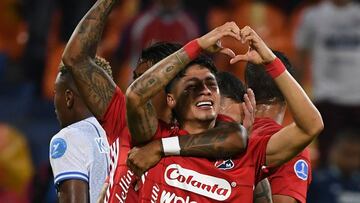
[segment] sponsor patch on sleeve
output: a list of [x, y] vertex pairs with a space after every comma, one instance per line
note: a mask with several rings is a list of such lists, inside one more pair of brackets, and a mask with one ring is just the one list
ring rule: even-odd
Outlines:
[[55, 138], [51, 143], [50, 153], [51, 157], [51, 158], [56, 159], [62, 157], [64, 155], [67, 148], [67, 145], [65, 140], [61, 138]]
[[304, 181], [308, 179], [308, 165], [306, 161], [302, 159], [298, 160], [294, 165], [294, 171], [296, 175], [299, 179], [304, 180]]

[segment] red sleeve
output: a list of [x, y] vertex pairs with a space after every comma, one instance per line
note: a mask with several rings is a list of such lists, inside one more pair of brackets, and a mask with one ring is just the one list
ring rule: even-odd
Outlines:
[[171, 129], [170, 125], [163, 121], [159, 119], [158, 121], [158, 125], [157, 130], [155, 133], [153, 137], [153, 140], [169, 137], [174, 135], [178, 135], [176, 133], [177, 129], [176, 127], [172, 128]]
[[275, 173], [271, 175], [268, 179], [271, 185], [272, 195], [282, 195], [289, 196], [294, 198], [298, 201], [302, 203], [306, 203], [306, 198], [308, 187], [311, 181], [312, 177], [311, 167], [310, 162], [310, 156], [309, 151], [310, 150], [306, 149], [294, 158], [277, 169]]
[[127, 128], [126, 117], [126, 111], [125, 96], [122, 92], [119, 87], [116, 87], [116, 89], [111, 101], [106, 111], [106, 112], [100, 122], [106, 133], [108, 138], [109, 143], [112, 144], [115, 140], [117, 137], [122, 135], [122, 131], [126, 126]]
[[268, 177], [268, 170], [266, 170], [266, 152], [267, 144], [271, 136], [272, 135], [262, 136], [255, 136], [251, 135], [249, 141], [247, 151], [251, 152], [252, 156], [251, 158], [253, 163], [255, 167], [255, 182], [256, 184], [266, 177], [267, 175]]

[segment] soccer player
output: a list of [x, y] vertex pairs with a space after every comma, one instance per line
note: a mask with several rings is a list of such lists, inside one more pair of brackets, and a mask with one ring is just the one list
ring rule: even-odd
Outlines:
[[[249, 88], [253, 89], [256, 97], [256, 109], [255, 122], [252, 129], [255, 134], [273, 134], [279, 131], [283, 128], [282, 124], [286, 109], [286, 102], [284, 96], [275, 83], [275, 82], [266, 72], [263, 65], [257, 65], [250, 63], [248, 63], [245, 70], [245, 80]], [[278, 203], [285, 202], [290, 203], [295, 202], [305, 203], [306, 199], [307, 191], [311, 181], [311, 173], [310, 156], [308, 148], [301, 152], [288, 162], [277, 169], [275, 173], [268, 177], [271, 186], [272, 198], [274, 203]], [[283, 63], [289, 73], [293, 74], [294, 69], [290, 62], [284, 54], [275, 50], [274, 53]], [[254, 196], [266, 202], [269, 200], [266, 196], [261, 197], [263, 193], [259, 193]], [[260, 187], [261, 183], [257, 186]]]
[[[238, 55], [231, 59], [230, 64], [242, 60], [257, 64], [264, 64], [267, 72], [274, 78], [275, 82], [283, 94], [294, 116], [294, 122], [273, 135], [251, 135], [246, 153], [240, 154], [233, 159], [230, 170], [222, 170], [216, 167], [216, 162], [198, 158], [186, 158], [173, 156], [164, 158], [153, 168], [149, 170], [140, 193], [141, 201], [150, 202], [179, 199], [190, 202], [223, 201], [230, 201], [253, 202], [253, 187], [275, 167], [279, 166], [295, 156], [317, 136], [323, 128], [321, 116], [310, 100], [298, 84], [286, 70], [281, 62], [251, 28], [247, 26], [240, 30], [234, 23], [226, 23], [203, 36], [190, 42], [178, 51], [156, 64], [133, 83], [127, 90], [127, 109], [129, 129], [133, 137], [146, 140], [150, 138], [168, 137], [166, 140], [162, 139], [163, 154], [168, 155], [177, 155], [181, 153], [178, 139], [171, 136], [176, 134], [200, 133], [215, 126], [218, 118], [219, 104], [219, 92], [212, 67], [190, 63], [198, 54], [202, 50], [227, 52], [231, 57], [229, 50], [220, 47], [218, 41], [227, 34], [250, 44], [249, 51], [243, 55]], [[167, 101], [174, 112], [179, 123], [179, 128], [169, 129], [161, 125], [152, 113], [152, 106], [147, 102], [167, 85]], [[134, 163], [130, 154], [128, 163], [136, 169], [137, 163]]]
[[[94, 115], [100, 122], [106, 133], [110, 146], [110, 172], [108, 184], [109, 186], [106, 192], [105, 202], [111, 202], [115, 201], [124, 202], [137, 202], [137, 195], [134, 188], [136, 180], [132, 171], [128, 170], [126, 163], [127, 155], [132, 142], [138, 144], [138, 140], [131, 140], [126, 123], [126, 119], [125, 96], [105, 71], [95, 63], [95, 56], [97, 45], [100, 39], [102, 31], [104, 27], [105, 21], [116, 0], [99, 0], [95, 4], [83, 18], [78, 25], [74, 32], [65, 49], [62, 59], [71, 72], [78, 89], [84, 101]], [[218, 138], [225, 147], [228, 144], [237, 146], [237, 150], [233, 150], [228, 154], [238, 153], [244, 150], [246, 144], [244, 134], [238, 125], [233, 125], [229, 124], [224, 126], [226, 132], [220, 129], [210, 132], [214, 134], [218, 134]], [[198, 145], [195, 141], [191, 140], [186, 143], [189, 147], [196, 146], [206, 148], [209, 146]], [[224, 150], [218, 147], [213, 153]], [[210, 139], [205, 134], [203, 139]], [[199, 154], [206, 150], [198, 150]]]
[[[54, 176], [54, 180], [57, 191], [59, 202], [96, 202], [103, 183], [107, 175], [109, 162], [108, 158], [109, 148], [105, 132], [101, 126], [88, 109], [82, 99], [70, 73], [66, 66], [60, 63], [60, 71], [55, 82], [55, 91], [54, 102], [56, 114], [62, 128], [52, 139], [50, 143], [50, 161]], [[96, 60], [104, 69], [109, 68], [99, 59]]]

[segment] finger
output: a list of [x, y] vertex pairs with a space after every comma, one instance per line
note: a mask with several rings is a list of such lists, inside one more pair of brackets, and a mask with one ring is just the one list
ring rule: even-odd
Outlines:
[[240, 30], [240, 35], [243, 39], [244, 38], [249, 35], [251, 35], [255, 32], [248, 26], [246, 26]]
[[250, 88], [248, 88], [247, 91], [247, 93], [249, 97], [251, 104], [254, 110], [256, 107], [256, 100], [255, 95], [252, 89]]
[[252, 44], [258, 42], [258, 38], [257, 40], [256, 36], [252, 35], [248, 35], [248, 36], [243, 37], [245, 38], [241, 38], [242, 43], [247, 43]]
[[220, 53], [222, 53], [231, 57], [232, 58], [234, 58], [236, 56], [233, 50], [232, 50], [228, 48], [222, 48], [220, 51]]
[[246, 54], [242, 55], [237, 55], [230, 60], [230, 64], [232, 64], [236, 63], [240, 61], [246, 61], [246, 63], [249, 59], [248, 55]]
[[218, 33], [217, 38], [220, 39], [226, 36], [229, 36], [234, 38], [240, 41], [241, 40], [241, 36], [240, 38], [239, 34], [234, 33], [233, 31], [228, 29], [229, 30], [225, 30]]
[[244, 96], [244, 101], [247, 109], [250, 113], [251, 115], [253, 113], [253, 109], [254, 110], [248, 95], [246, 93]]
[[244, 121], [249, 118], [249, 117], [251, 114], [244, 101], [243, 103], [241, 103], [243, 108], [244, 116]]

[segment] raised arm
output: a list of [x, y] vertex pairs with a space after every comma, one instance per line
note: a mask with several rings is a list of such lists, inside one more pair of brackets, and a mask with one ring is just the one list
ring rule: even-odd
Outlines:
[[299, 84], [296, 81], [286, 70], [281, 62], [267, 46], [263, 41], [250, 27], [246, 26], [240, 33], [242, 40], [249, 42], [250, 48], [246, 54], [237, 56], [231, 60], [231, 64], [241, 60], [250, 62], [256, 64], [264, 64], [267, 71], [273, 78], [283, 95], [294, 118], [294, 122], [273, 135], [268, 142], [266, 152], [266, 164], [269, 166], [278, 166], [294, 157], [303, 150], [306, 146], [310, 144], [317, 135], [322, 131], [323, 127], [322, 117]]
[[234, 53], [229, 49], [222, 48], [218, 42], [223, 36], [231, 36], [239, 40], [239, 29], [235, 23], [231, 22], [216, 28], [207, 34], [191, 42], [176, 52], [161, 61], [148, 70], [140, 77], [131, 84], [126, 93], [127, 105], [127, 112], [128, 126], [132, 136], [132, 140], [134, 145], [144, 144], [150, 140], [155, 133], [158, 126], [157, 117], [154, 109], [150, 101], [150, 99], [161, 91], [191, 60], [195, 58], [202, 49], [214, 52], [220, 51], [233, 57]]
[[98, 44], [101, 38], [106, 19], [117, 0], [98, 0], [83, 18], [77, 26], [65, 48], [62, 58], [63, 63], [70, 69], [81, 94], [90, 110], [98, 119], [102, 118], [111, 99], [115, 91], [116, 85], [108, 74], [99, 66], [95, 62], [95, 57]]

